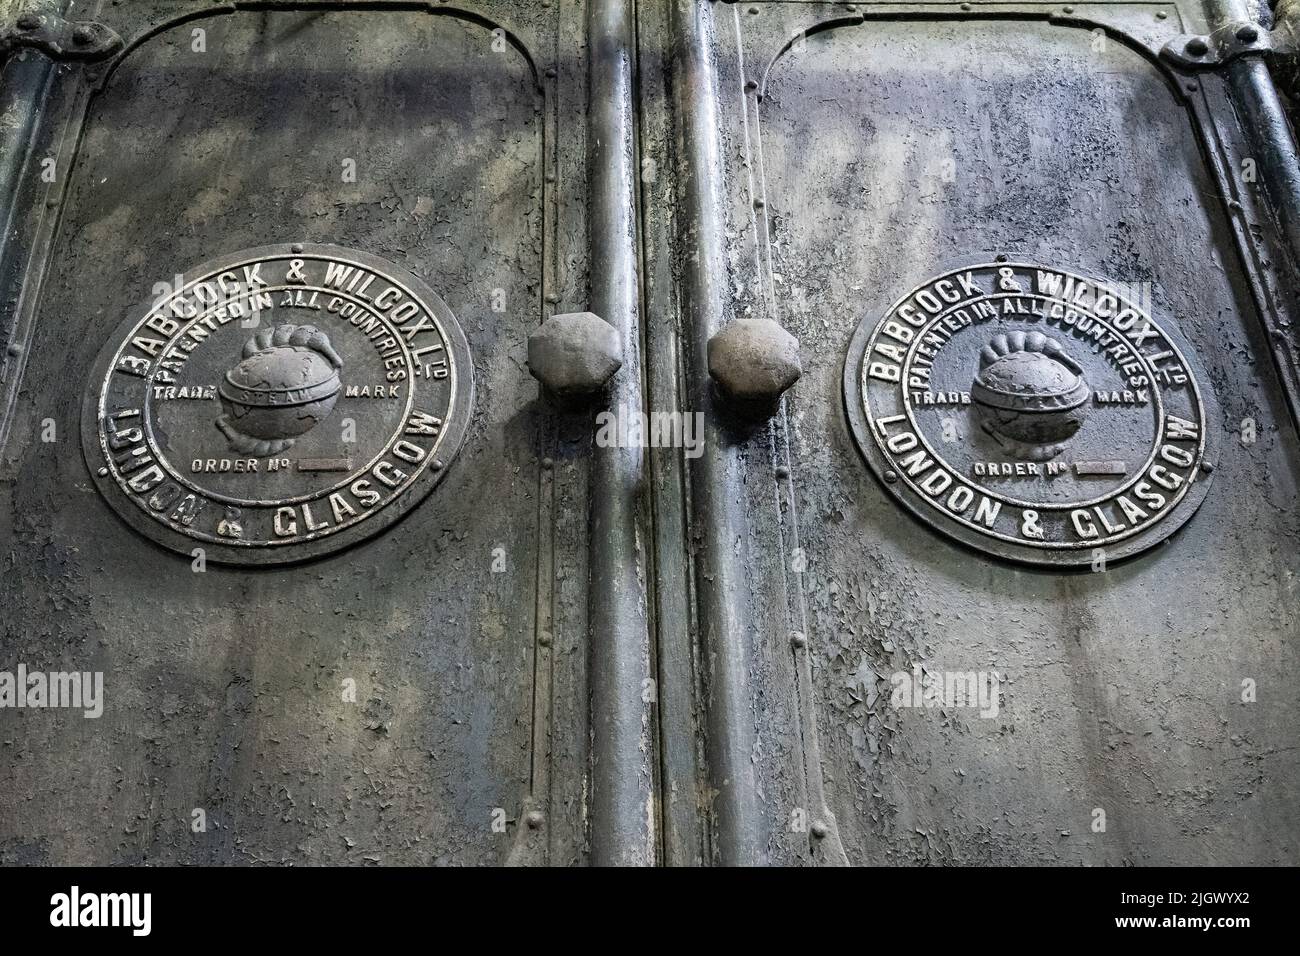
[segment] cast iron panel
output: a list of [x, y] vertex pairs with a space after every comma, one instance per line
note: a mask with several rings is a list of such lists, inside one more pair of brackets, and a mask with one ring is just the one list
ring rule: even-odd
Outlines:
[[[533, 649], [538, 610], [537, 542], [550, 512], [538, 505], [543, 439], [549, 426], [523, 362], [523, 342], [540, 315], [542, 271], [543, 118], [533, 65], [486, 24], [417, 10], [240, 13], [194, 20], [156, 35], [130, 52], [92, 103], [70, 182], [3, 459], [4, 656], [36, 668], [104, 671], [106, 714], [96, 722], [55, 712], [3, 712], [0, 860], [56, 863], [224, 862], [481, 863], [506, 859], [531, 777]], [[368, 543], [302, 566], [235, 570], [173, 554], [127, 528], [96, 490], [77, 446], [78, 420], [97, 354], [113, 342], [133, 306], [199, 263], [240, 250], [287, 242], [341, 246], [423, 278], [464, 327], [478, 396], [460, 453], [433, 498]], [[191, 830], [193, 810], [206, 811], [206, 832]], [[506, 572], [491, 574], [495, 552], [505, 555]], [[193, 48], [196, 27], [205, 30], [205, 50]], [[57, 439], [40, 440], [48, 421]]]
[[[806, 562], [791, 627], [808, 633], [830, 799], [849, 859], [856, 862], [1294, 863], [1296, 754], [1280, 748], [1300, 699], [1293, 589], [1297, 549], [1296, 443], [1220, 202], [1180, 93], [1150, 61], [1115, 39], [1044, 22], [921, 22], [871, 22], [814, 33], [776, 60], [743, 141], [761, 172], [755, 183], [759, 218], [769, 230], [772, 286], [781, 321], [801, 339], [805, 375], [788, 401], [797, 533]], [[1213, 483], [1199, 512], [1164, 546], [1098, 572], [1028, 571], [950, 542], [916, 520], [872, 475], [856, 447], [840, 395], [854, 330], [884, 313], [901, 294], [964, 256], [991, 262], [1003, 251], [1139, 289], [1205, 368], [1198, 381], [1218, 402], [1205, 427], [1221, 447]], [[890, 699], [903, 681], [971, 671], [996, 680], [996, 715], [965, 709], [899, 708]], [[740, 37], [758, 36], [778, 5], [767, 4], [754, 16], [735, 15]], [[1270, 702], [1242, 704], [1246, 679], [1274, 688]], [[1094, 832], [1098, 808], [1106, 813], [1107, 830]], [[960, 421], [958, 434], [967, 439], [977, 423]]]

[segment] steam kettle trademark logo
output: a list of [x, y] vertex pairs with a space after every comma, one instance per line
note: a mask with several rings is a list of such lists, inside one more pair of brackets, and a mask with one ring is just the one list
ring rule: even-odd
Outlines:
[[82, 411], [83, 446], [96, 486], [117, 511], [142, 533], [183, 554], [201, 546], [212, 560], [244, 564], [280, 563], [326, 554], [384, 529], [433, 489], [463, 438], [473, 402], [468, 344], [451, 311], [418, 278], [374, 256], [332, 246], [294, 244], [253, 249], [201, 266], [127, 320], [102, 352]]
[[911, 290], [881, 317], [862, 323], [850, 347], [844, 382], [847, 409], [859, 448], [892, 493], [928, 524], [990, 553], [1031, 563], [1065, 565], [1093, 563], [1097, 548], [1113, 560], [1135, 553], [1171, 535], [1204, 500], [1212, 467], [1207, 431], [1209, 395], [1202, 392], [1189, 347], [1169, 324], [1158, 323], [1144, 304], [1110, 284], [1062, 270], [1026, 263], [982, 263], [949, 272]]
[[311, 326], [285, 325], [257, 333], [244, 345], [241, 361], [227, 372], [218, 390], [224, 411], [216, 424], [226, 436], [231, 450], [263, 456], [290, 449], [296, 440], [331, 414], [341, 388], [339, 374], [343, 364], [324, 333]]
[[995, 336], [980, 354], [979, 371], [974, 380], [971, 393], [981, 425], [1011, 457], [1035, 461], [1049, 460], [1063, 450], [1064, 444], [1081, 426], [1088, 389], [1081, 366], [1068, 355], [1058, 342], [1037, 332], [1014, 331]]

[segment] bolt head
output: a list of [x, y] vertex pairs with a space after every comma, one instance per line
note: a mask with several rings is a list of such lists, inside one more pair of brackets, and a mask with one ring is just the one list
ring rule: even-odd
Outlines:
[[561, 399], [571, 399], [592, 395], [603, 390], [622, 365], [622, 343], [618, 330], [593, 312], [558, 314], [546, 320], [528, 339], [528, 363], [531, 374], [554, 396]]
[[774, 321], [766, 319], [742, 319], [731, 322], [708, 341], [707, 354], [709, 373], [724, 394], [737, 408], [771, 415], [782, 394], [798, 380], [802, 372], [798, 339]]

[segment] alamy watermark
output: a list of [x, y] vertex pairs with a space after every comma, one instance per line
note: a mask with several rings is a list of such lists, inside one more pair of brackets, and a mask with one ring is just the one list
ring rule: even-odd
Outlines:
[[639, 409], [630, 409], [621, 403], [615, 411], [602, 411], [596, 416], [597, 431], [595, 439], [597, 447], [641, 448], [683, 448], [687, 458], [696, 459], [703, 453], [704, 416], [701, 412], [653, 411], [648, 415]]
[[932, 671], [915, 664], [911, 671], [899, 671], [891, 675], [891, 705], [896, 708], [977, 708], [981, 718], [996, 718], [1000, 709], [1000, 685], [1003, 678], [995, 672], [975, 671]]
[[56, 893], [51, 898], [50, 926], [58, 928], [99, 927], [129, 927], [135, 937], [150, 936], [151, 924], [152, 894], [136, 892], [126, 893], [82, 893], [78, 885], [73, 885], [68, 893]]
[[31, 709], [58, 708], [82, 709], [84, 717], [94, 719], [103, 715], [103, 672], [58, 672], [29, 671], [26, 665], [19, 663], [14, 671], [0, 671], [0, 708]]

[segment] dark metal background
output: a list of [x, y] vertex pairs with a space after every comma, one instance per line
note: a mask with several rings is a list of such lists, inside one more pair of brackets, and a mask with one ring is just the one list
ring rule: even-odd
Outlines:
[[[96, 722], [65, 711], [0, 711], [0, 862], [765, 863], [1295, 863], [1298, 543], [1294, 267], [1300, 174], [1287, 122], [1258, 56], [1188, 73], [1159, 54], [1168, 39], [1208, 29], [1196, 3], [1060, 4], [457, 0], [453, 2], [141, 2], [73, 4], [127, 40], [113, 60], [51, 66], [36, 52], [19, 53], [0, 73], [1, 333], [7, 344], [0, 397], [0, 668], [104, 670], [106, 714]], [[77, 446], [78, 415], [93, 358], [132, 305], [177, 271], [230, 251], [280, 241], [327, 242], [379, 255], [421, 276], [460, 319], [474, 360], [475, 412], [459, 456], [429, 500], [375, 540], [298, 568], [204, 571], [133, 534], [96, 494]], [[1206, 503], [1169, 543], [1101, 573], [1029, 571], [950, 543], [899, 508], [860, 458], [843, 412], [841, 366], [856, 325], [949, 259], [1011, 248], [1068, 269], [1152, 284], [1157, 304], [1195, 351], [1219, 406], [1218, 465]], [[705, 413], [705, 454], [594, 448], [591, 412], [551, 411], [524, 366], [526, 335], [550, 314], [591, 309], [622, 331], [626, 351], [610, 403]], [[718, 404], [707, 373], [706, 341], [732, 318], [771, 317], [799, 336], [804, 373], [772, 422], [743, 425]], [[888, 676], [915, 665], [1004, 675], [1000, 717], [890, 709]], [[57, 158], [58, 181], [40, 182], [39, 159]], [[1244, 678], [1258, 681], [1259, 703], [1239, 702]], [[1208, 12], [1216, 23], [1246, 16], [1231, 4]], [[358, 183], [340, 182], [342, 159], [357, 160]], [[192, 809], [206, 809], [210, 830], [191, 833]], [[194, 27], [206, 29], [207, 54], [189, 51]], [[340, 700], [344, 679], [357, 681], [358, 704]]]

